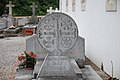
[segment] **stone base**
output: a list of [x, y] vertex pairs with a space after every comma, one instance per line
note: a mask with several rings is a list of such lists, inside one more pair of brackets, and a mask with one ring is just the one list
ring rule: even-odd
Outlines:
[[15, 80], [32, 80], [33, 76], [32, 73], [33, 75], [33, 70], [28, 70], [22, 69], [18, 69], [16, 73]]
[[[74, 59], [70, 59], [71, 64], [74, 70], [74, 71], [78, 78], [77, 80], [103, 80], [92, 68], [90, 65], [85, 65], [85, 68], [80, 69], [76, 63]], [[36, 75], [37, 73], [34, 72], [36, 71], [31, 72], [33, 71], [27, 70], [20, 70], [18, 71], [17, 72], [15, 79], [16, 80], [73, 80], [75, 79], [71, 79], [67, 78], [65, 79], [65, 77], [64, 77], [60, 79], [61, 78], [56, 79], [54, 76], [52, 79], [50, 78], [46, 78], [32, 79], [33, 77], [32, 73], [33, 75], [35, 73]], [[41, 65], [42, 64], [40, 63], [44, 61], [41, 61], [40, 62], [38, 65], [40, 65], [40, 66], [34, 66], [36, 67], [40, 67]], [[39, 71], [39, 68], [36, 68], [33, 70]]]

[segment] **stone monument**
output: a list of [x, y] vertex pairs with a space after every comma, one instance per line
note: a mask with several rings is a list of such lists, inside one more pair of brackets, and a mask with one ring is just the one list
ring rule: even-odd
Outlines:
[[[29, 72], [31, 70], [23, 70], [19, 69], [15, 78], [17, 80], [102, 80], [98, 74], [88, 65], [84, 65], [85, 58], [84, 54], [85, 54], [84, 38], [78, 36], [78, 31], [77, 26], [74, 20], [69, 16], [63, 13], [57, 12], [53, 12], [44, 17], [39, 23], [37, 27], [37, 34], [34, 35], [29, 38], [26, 42], [26, 46], [27, 52], [31, 51], [36, 53], [37, 54], [37, 58], [35, 66], [33, 71]], [[45, 56], [45, 58], [40, 58], [38, 55], [42, 53], [47, 53]], [[80, 68], [77, 66], [80, 66], [84, 68]], [[39, 55], [42, 56], [44, 55]], [[27, 72], [29, 73], [26, 73]]]
[[5, 18], [0, 18], [0, 29], [5, 29], [7, 26], [7, 19]]
[[37, 8], [37, 5], [36, 7], [35, 3], [34, 1], [30, 7], [32, 8], [32, 12], [31, 21], [32, 24], [37, 24], [38, 22], [37, 17], [35, 15], [35, 8]]
[[8, 28], [11, 28], [13, 25], [13, 20], [12, 11], [12, 7], [15, 7], [15, 5], [12, 5], [12, 1], [9, 1], [9, 4], [5, 6], [8, 7], [9, 7], [9, 11], [8, 20]]
[[37, 35], [39, 43], [44, 47], [42, 48], [44, 48], [49, 51], [49, 53], [42, 67], [41, 67], [37, 77], [38, 80], [69, 80], [78, 80], [77, 76], [74, 71], [72, 66], [71, 65], [69, 57], [63, 53], [71, 49], [75, 44], [77, 40], [78, 36], [78, 31], [77, 26], [73, 19], [67, 15], [62, 13], [54, 13], [47, 15], [43, 20], [42, 18], [41, 24], [40, 22], [37, 28]]

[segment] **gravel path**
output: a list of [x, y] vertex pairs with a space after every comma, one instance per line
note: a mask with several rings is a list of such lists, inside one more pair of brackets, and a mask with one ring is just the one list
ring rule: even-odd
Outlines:
[[26, 50], [25, 45], [26, 47], [25, 43], [26, 45], [26, 39], [29, 37], [7, 37], [9, 38], [0, 39], [0, 80], [14, 80], [17, 66], [15, 65], [17, 64], [16, 57], [24, 51]]

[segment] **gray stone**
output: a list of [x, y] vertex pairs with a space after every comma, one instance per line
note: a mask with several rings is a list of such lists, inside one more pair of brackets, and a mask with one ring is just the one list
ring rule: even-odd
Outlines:
[[48, 59], [47, 57], [45, 64], [44, 62], [44, 66], [41, 70], [40, 78], [41, 77], [71, 77], [75, 76], [75, 72], [74, 74], [73, 69], [70, 65], [69, 60], [66, 56], [48, 56]]
[[0, 29], [4, 29], [7, 28], [7, 20], [4, 18], [0, 18]]
[[39, 43], [37, 37], [37, 35], [35, 34], [30, 37], [31, 38], [26, 39], [26, 51], [28, 52], [32, 52], [36, 53], [37, 57], [37, 59], [45, 59], [46, 53], [48, 53], [48, 51], [43, 48]]
[[43, 62], [43, 60], [37, 60], [36, 64], [35, 65], [33, 73], [35, 78], [36, 78], [38, 73], [39, 73], [39, 70]]
[[18, 28], [12, 29], [10, 29], [8, 28], [3, 31], [3, 34], [7, 37], [11, 37], [18, 36], [17, 33], [19, 33], [19, 32], [21, 28], [19, 26]]
[[85, 65], [85, 68], [82, 68], [81, 70], [84, 75], [85, 75], [86, 79], [87, 80], [103, 80], [92, 68], [90, 65]]
[[70, 59], [71, 64], [73, 69], [74, 69], [75, 73], [75, 75], [76, 73], [78, 77], [82, 78], [82, 72], [80, 68], [78, 66], [75, 60], [76, 59]]
[[[75, 60], [76, 59], [70, 59], [70, 62], [74, 71], [76, 72], [74, 73], [78, 75], [77, 76], [81, 78], [82, 76], [82, 72], [80, 68], [78, 66]], [[41, 66], [43, 62], [43, 60], [38, 60], [40, 61], [37, 61], [35, 66], [34, 69], [33, 73], [34, 75], [38, 74], [39, 73], [39, 69]], [[37, 76], [35, 76], [35, 77], [36, 77]]]
[[[69, 59], [74, 59], [79, 62], [81, 62], [80, 66], [84, 66], [83, 61], [84, 63], [85, 57], [84, 59], [85, 48], [84, 43], [84, 39], [80, 37], [78, 37], [78, 31], [76, 23], [74, 22], [72, 18], [65, 14], [61, 13], [53, 13], [48, 15], [44, 18], [42, 20], [39, 24], [37, 28], [37, 35], [34, 35], [28, 39], [27, 39], [26, 43], [28, 44], [26, 46], [27, 52], [31, 51], [37, 53], [42, 57], [36, 58], [39, 60], [44, 59], [44, 61], [42, 64], [38, 61], [35, 67], [34, 74], [34, 75], [38, 74], [37, 77], [38, 80], [57, 80], [55, 79], [62, 80], [78, 80], [78, 77], [83, 78], [81, 77], [82, 75], [81, 70], [79, 69], [75, 61]], [[46, 54], [44, 53], [48, 53], [48, 55], [46, 58]], [[39, 66], [39, 70], [38, 68]]]
[[21, 18], [23, 19], [19, 19], [18, 22], [18, 26], [22, 26], [27, 24], [29, 20], [26, 18]]
[[5, 6], [8, 7], [9, 7], [9, 11], [8, 20], [8, 28], [9, 28], [14, 25], [12, 24], [14, 23], [13, 20], [12, 11], [12, 7], [15, 7], [15, 5], [12, 5], [12, 1], [9, 1], [9, 4]]
[[35, 9], [37, 6], [36, 7], [35, 3], [34, 1], [30, 7], [32, 7], [32, 14], [30, 23], [35, 24], [37, 24], [38, 23], [37, 16], [35, 16]]
[[73, 47], [77, 40], [78, 36], [78, 31], [77, 26], [73, 19], [67, 15], [62, 13], [53, 13], [46, 16], [46, 17], [42, 19], [42, 20], [39, 24], [37, 28], [37, 34], [38, 40], [43, 47], [47, 50], [51, 52], [57, 49], [57, 47], [59, 51], [64, 52], [68, 50]]
[[[84, 79], [82, 79], [84, 77], [81, 70], [78, 66], [76, 62], [74, 59], [70, 59], [70, 63], [72, 65], [72, 67], [75, 72], [75, 74], [77, 74], [77, 75], [79, 79], [78, 80], [84, 80]], [[44, 62], [41, 60], [40, 61], [37, 61], [36, 65], [35, 65], [34, 71], [33, 71], [33, 74], [38, 74], [39, 71], [38, 71], [39, 69], [42, 65], [41, 63]], [[40, 80], [47, 80], [47, 79], [41, 78]], [[32, 79], [32, 80], [36, 80], [36, 79]], [[54, 80], [53, 78], [52, 80]], [[62, 80], [64, 80], [63, 78]], [[54, 65], [55, 66], [55, 65]], [[55, 78], [55, 77], [54, 77]], [[48, 79], [49, 80], [49, 79]], [[56, 80], [56, 79], [55, 79]]]
[[[85, 56], [85, 45], [84, 38], [80, 37], [78, 37], [78, 39], [74, 46], [75, 47], [72, 47], [69, 51], [65, 52], [63, 52], [71, 58], [72, 59], [76, 59], [74, 60], [78, 61], [78, 62], [80, 65], [79, 66], [83, 67], [84, 66]], [[39, 57], [37, 58], [42, 59], [44, 59], [46, 54], [46, 53], [50, 53], [42, 47], [39, 43], [37, 39], [37, 35], [35, 34], [33, 35], [29, 38], [26, 40], [26, 44], [27, 42], [26, 47], [26, 51], [29, 52], [31, 51], [37, 53], [37, 54]], [[81, 64], [79, 62], [83, 62]]]
[[[34, 76], [35, 79], [31, 79], [34, 80], [102, 80], [93, 69], [89, 66], [84, 66], [85, 56], [85, 39], [81, 37], [78, 36], [78, 31], [76, 23], [72, 20], [72, 18], [65, 14], [61, 13], [51, 13], [53, 14], [49, 14], [44, 18], [42, 20], [39, 24], [37, 28], [37, 35], [34, 35], [28, 39], [27, 39], [26, 43], [28, 44], [26, 46], [27, 52], [31, 51], [37, 53], [37, 62], [35, 66], [35, 68], [33, 72]], [[86, 67], [81, 69], [79, 67]], [[78, 66], [77, 64], [78, 62]]]
[[79, 67], [83, 68], [84, 67], [85, 57], [85, 39], [79, 36], [78, 35], [78, 39], [76, 43], [69, 51], [65, 52], [64, 53], [68, 55], [71, 59], [75, 59], [77, 62], [79, 66]]
[[77, 40], [78, 36], [78, 31], [76, 24], [71, 17], [65, 14], [61, 13], [53, 13], [48, 15], [44, 18], [42, 20], [39, 24], [37, 28], [37, 35], [38, 41], [43, 47], [44, 48], [50, 52], [46, 58], [45, 58], [44, 62], [39, 71], [37, 78], [39, 80], [39, 79], [48, 80], [66, 80], [78, 80], [78, 78], [74, 71], [73, 67], [70, 62], [69, 57], [65, 56], [63, 52], [67, 51], [71, 48], [73, 47]]
[[15, 80], [32, 80], [33, 76], [33, 74], [32, 76], [33, 70], [28, 70], [22, 69], [18, 69], [17, 73], [16, 74]]

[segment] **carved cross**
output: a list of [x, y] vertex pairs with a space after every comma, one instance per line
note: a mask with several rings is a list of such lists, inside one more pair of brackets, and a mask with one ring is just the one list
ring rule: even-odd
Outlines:
[[55, 10], [55, 12], [60, 12], [60, 9], [59, 11], [57, 7]]
[[37, 8], [37, 5], [36, 7], [35, 3], [34, 1], [30, 7], [32, 7], [32, 15], [35, 16], [35, 8]]
[[47, 12], [51, 13], [55, 11], [51, 8], [53, 7], [50, 7], [49, 11], [47, 8]]
[[9, 7], [9, 15], [12, 15], [12, 7], [15, 7], [15, 5], [12, 5], [12, 1], [9, 1], [9, 4], [5, 6], [8, 7]]

